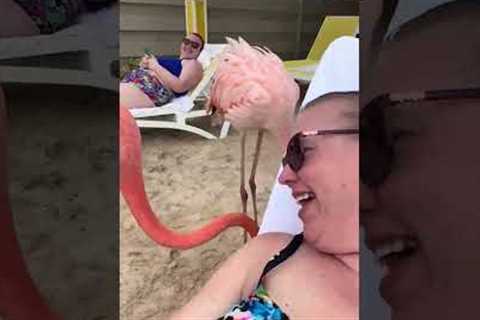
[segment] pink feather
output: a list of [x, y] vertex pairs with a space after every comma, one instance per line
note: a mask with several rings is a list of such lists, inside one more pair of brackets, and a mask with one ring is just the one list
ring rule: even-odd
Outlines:
[[214, 81], [210, 89], [209, 104], [215, 107], [236, 127], [240, 129], [271, 129], [278, 117], [287, 114], [293, 114], [299, 95], [299, 89], [292, 76], [288, 74], [281, 59], [267, 48], [253, 47], [241, 38], [237, 40], [227, 38], [228, 46], [220, 57], [214, 77]]

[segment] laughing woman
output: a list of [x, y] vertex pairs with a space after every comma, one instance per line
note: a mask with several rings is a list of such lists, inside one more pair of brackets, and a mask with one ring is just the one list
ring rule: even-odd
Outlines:
[[204, 46], [204, 41], [200, 34], [192, 33], [182, 40], [180, 47], [180, 53], [179, 58], [174, 58], [156, 57], [152, 55], [145, 55], [140, 62], [139, 67], [126, 74], [120, 84], [120, 105], [127, 108], [142, 108], [160, 106], [169, 102], [175, 97], [184, 95], [201, 81], [203, 74], [203, 70], [200, 63], [197, 59], [201, 52]]
[[353, 93], [331, 93], [318, 98], [311, 102], [297, 118], [296, 132], [289, 141], [282, 171], [279, 181], [289, 187], [301, 208], [299, 215], [304, 225], [304, 233], [293, 236], [281, 233], [267, 233], [256, 237], [226, 261], [194, 298], [191, 302], [174, 314], [171, 319], [279, 320], [292, 319], [358, 319], [358, 295], [359, 229], [358, 225], [359, 151], [358, 122], [358, 95]]

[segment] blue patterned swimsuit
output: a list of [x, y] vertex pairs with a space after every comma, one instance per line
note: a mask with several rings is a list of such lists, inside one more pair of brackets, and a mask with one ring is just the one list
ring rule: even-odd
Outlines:
[[289, 318], [269, 296], [263, 287], [261, 283], [267, 273], [293, 255], [303, 242], [303, 234], [299, 234], [294, 237], [290, 243], [270, 260], [265, 267], [255, 290], [248, 299], [242, 300], [239, 304], [234, 306], [226, 315], [217, 319], [218, 320], [288, 320]]
[[[150, 74], [147, 69], [137, 68], [126, 74], [121, 82], [126, 83], [132, 83], [143, 91], [152, 101], [157, 107], [167, 103], [176, 97], [186, 94], [187, 92], [178, 93], [174, 92], [162, 85], [160, 81]], [[157, 58], [158, 63], [165, 68], [172, 74], [177, 77], [180, 76], [182, 69], [182, 60], [177, 58], [161, 58]]]

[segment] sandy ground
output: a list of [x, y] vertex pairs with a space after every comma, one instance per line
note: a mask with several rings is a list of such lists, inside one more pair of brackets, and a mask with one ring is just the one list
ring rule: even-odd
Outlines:
[[[208, 243], [193, 249], [181, 251], [160, 247], [146, 236], [133, 219], [123, 200], [118, 194], [115, 144], [117, 140], [115, 114], [111, 107], [115, 98], [91, 89], [28, 86], [20, 89], [6, 88], [9, 111], [9, 172], [11, 204], [22, 248], [35, 282], [52, 307], [66, 319], [93, 320], [117, 319], [116, 312], [125, 320], [164, 319], [171, 311], [187, 302], [225, 259], [243, 243], [243, 232], [239, 228], [230, 229]], [[186, 232], [209, 222], [211, 218], [226, 212], [239, 211], [241, 207], [239, 193], [240, 134], [233, 129], [225, 140], [211, 141], [192, 134], [169, 130], [147, 130], [143, 132], [144, 172], [147, 190], [152, 206], [162, 221], [173, 229]], [[272, 138], [266, 136], [257, 175], [257, 189], [259, 208], [263, 212], [279, 163], [280, 155]], [[248, 169], [251, 163], [256, 134], [250, 133], [248, 139]], [[197, 124], [213, 131], [208, 118]], [[118, 298], [118, 280], [120, 284], [120, 307], [115, 303]], [[120, 243], [120, 266], [118, 262], [118, 243]]]
[[[239, 194], [240, 150], [240, 133], [232, 130], [225, 140], [209, 141], [196, 135], [168, 130], [148, 130], [143, 132], [144, 173], [147, 192], [153, 208], [162, 221], [171, 228], [185, 233], [209, 222], [212, 218], [225, 212], [240, 211], [241, 205]], [[122, 199], [120, 213], [120, 315], [123, 320], [165, 319], [170, 312], [186, 303], [209, 278], [217, 267], [233, 252], [243, 244], [243, 231], [238, 228], [231, 228], [206, 244], [192, 249], [181, 251], [158, 246], [143, 233], [134, 220]], [[257, 190], [259, 207], [262, 214], [266, 205], [280, 160], [280, 154], [272, 138], [266, 137], [257, 174]], [[249, 170], [251, 163], [256, 135], [253, 131], [248, 137], [247, 143], [248, 157], [247, 165]], [[203, 121], [199, 125], [209, 129], [209, 121]], [[252, 212], [251, 201], [248, 208]]]
[[115, 163], [117, 157], [114, 148], [117, 140], [114, 102], [117, 98], [113, 95], [87, 88], [79, 88], [38, 86], [7, 87], [6, 92], [9, 115], [9, 185], [12, 210], [24, 255], [36, 284], [51, 306], [65, 319], [94, 320], [118, 319], [114, 312], [118, 312], [117, 274], [118, 270], [118, 240], [116, 227], [118, 218], [118, 200]]

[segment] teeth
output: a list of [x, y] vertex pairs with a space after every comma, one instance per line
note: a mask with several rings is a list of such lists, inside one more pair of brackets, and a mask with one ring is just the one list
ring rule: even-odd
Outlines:
[[385, 243], [381, 245], [374, 249], [374, 253], [376, 257], [380, 260], [393, 253], [399, 253], [405, 251], [406, 249], [410, 249], [418, 247], [415, 241], [410, 239], [398, 239], [398, 238], [391, 241]]
[[297, 202], [298, 202], [311, 199], [314, 198], [314, 197], [312, 193], [305, 193], [300, 195], [299, 195], [295, 198]]

